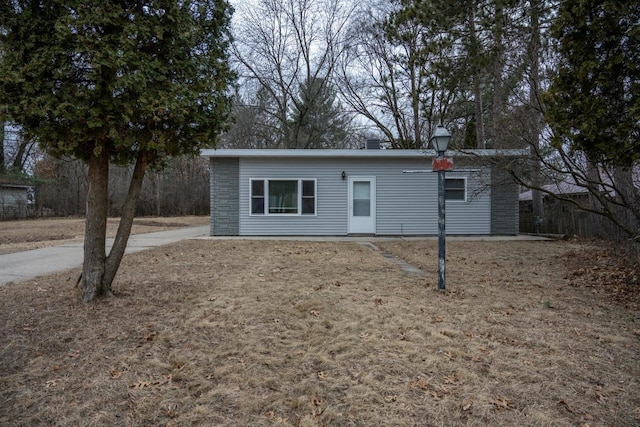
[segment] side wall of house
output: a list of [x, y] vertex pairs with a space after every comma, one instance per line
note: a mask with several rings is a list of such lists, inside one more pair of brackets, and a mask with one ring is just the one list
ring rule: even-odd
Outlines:
[[226, 236], [239, 235], [239, 159], [235, 158], [212, 158], [210, 162], [210, 235], [215, 236]]
[[493, 168], [491, 176], [491, 235], [515, 235], [519, 233], [519, 186], [510, 176], [507, 172], [497, 168]]
[[[348, 180], [342, 180], [343, 170], [347, 176], [376, 177], [376, 235], [437, 235], [437, 174], [431, 171], [430, 159], [404, 160], [400, 159], [272, 159], [242, 158], [239, 167], [239, 234], [244, 235], [346, 235], [348, 231]], [[250, 179], [317, 179], [317, 210], [315, 216], [250, 215]], [[467, 179], [467, 201], [447, 201], [447, 234], [491, 234], [491, 193], [488, 189], [490, 173], [479, 169], [461, 168], [446, 176]], [[426, 170], [426, 173], [403, 173], [404, 170]]]

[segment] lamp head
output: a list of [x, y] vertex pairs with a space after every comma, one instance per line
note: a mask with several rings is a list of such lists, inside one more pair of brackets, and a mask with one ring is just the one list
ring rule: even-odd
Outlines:
[[443, 154], [447, 149], [451, 138], [451, 134], [446, 127], [442, 125], [438, 125], [435, 129], [430, 140], [433, 147], [439, 154]]

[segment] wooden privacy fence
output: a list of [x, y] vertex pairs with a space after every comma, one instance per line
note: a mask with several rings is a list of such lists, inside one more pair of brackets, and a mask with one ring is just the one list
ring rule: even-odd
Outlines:
[[[612, 241], [626, 248], [636, 261], [640, 256], [640, 242], [631, 240], [628, 235], [608, 218], [579, 209], [571, 202], [550, 198], [544, 198], [544, 205], [545, 213], [544, 218], [536, 223], [533, 213], [531, 201], [520, 201], [520, 233], [554, 234], [590, 238], [597, 238]], [[616, 215], [632, 229], [639, 230], [636, 234], [640, 233], [640, 225], [637, 219], [631, 215], [628, 209], [617, 207]], [[585, 200], [575, 200], [581, 203], [587, 203], [587, 196], [579, 195]]]

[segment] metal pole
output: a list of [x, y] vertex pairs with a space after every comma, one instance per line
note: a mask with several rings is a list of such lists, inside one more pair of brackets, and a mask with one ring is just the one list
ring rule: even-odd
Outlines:
[[438, 267], [438, 290], [445, 290], [446, 279], [445, 281], [446, 258], [445, 225], [445, 170], [439, 170], [438, 173], [438, 244], [439, 248]]

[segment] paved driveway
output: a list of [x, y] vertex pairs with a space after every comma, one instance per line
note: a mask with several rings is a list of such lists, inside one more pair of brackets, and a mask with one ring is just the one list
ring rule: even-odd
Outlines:
[[[66, 270], [81, 266], [83, 261], [83, 243], [74, 243], [55, 247], [51, 247], [2, 255], [0, 255], [0, 286], [9, 282], [15, 282], [30, 279], [38, 276]], [[126, 253], [132, 253], [182, 240], [206, 236], [209, 234], [209, 226], [200, 226], [159, 232], [131, 235], [128, 241]], [[113, 239], [108, 239], [107, 244], [109, 248], [112, 243]]]

